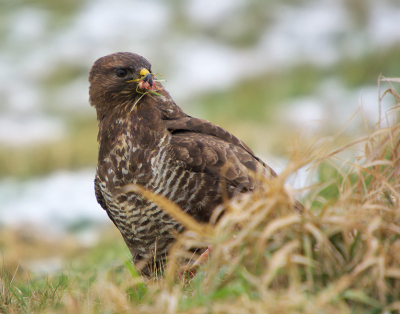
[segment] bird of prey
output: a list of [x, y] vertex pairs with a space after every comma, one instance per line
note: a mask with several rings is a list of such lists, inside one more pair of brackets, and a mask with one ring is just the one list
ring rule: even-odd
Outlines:
[[137, 184], [176, 203], [185, 212], [199, 222], [208, 222], [215, 207], [223, 202], [224, 193], [230, 198], [239, 193], [254, 190], [259, 182], [255, 179], [254, 173], [262, 174], [268, 178], [276, 177], [275, 172], [256, 156], [250, 148], [231, 133], [208, 121], [192, 117], [183, 112], [174, 102], [168, 92], [164, 90], [160, 82], [156, 82], [149, 61], [135, 53], [119, 52], [102, 57], [96, 61], [90, 71], [89, 78], [90, 85], [89, 92], [91, 106], [95, 107], [99, 124], [98, 140], [99, 144], [98, 163], [95, 178], [95, 193], [97, 200], [121, 233], [135, 261], [147, 261], [152, 264], [164, 261], [167, 253], [177, 234], [184, 228], [153, 202], [134, 192], [115, 193], [128, 184]]

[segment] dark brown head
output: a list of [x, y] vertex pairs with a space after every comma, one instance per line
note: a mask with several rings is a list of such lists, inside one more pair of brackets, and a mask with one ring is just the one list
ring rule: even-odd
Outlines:
[[91, 105], [95, 107], [97, 111], [98, 119], [99, 119], [110, 110], [118, 106], [123, 106], [128, 103], [134, 101], [138, 95], [137, 91], [138, 85], [152, 87], [154, 83], [151, 74], [151, 65], [146, 59], [136, 54], [127, 52], [120, 52], [105, 56], [97, 60], [92, 67], [89, 74], [89, 81], [90, 85], [89, 92], [89, 98]]

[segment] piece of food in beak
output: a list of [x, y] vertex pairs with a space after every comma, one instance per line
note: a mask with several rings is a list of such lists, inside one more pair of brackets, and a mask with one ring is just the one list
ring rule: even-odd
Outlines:
[[138, 87], [141, 89], [154, 90], [158, 89], [156, 87], [156, 83], [153, 79], [151, 73], [146, 69], [142, 69], [140, 72], [140, 74], [143, 78], [142, 77], [138, 85]]

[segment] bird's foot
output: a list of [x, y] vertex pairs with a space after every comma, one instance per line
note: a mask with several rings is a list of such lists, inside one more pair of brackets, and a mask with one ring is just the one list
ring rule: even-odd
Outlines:
[[193, 264], [189, 265], [182, 266], [180, 269], [179, 276], [181, 278], [187, 279], [191, 279], [195, 277], [196, 274], [199, 267], [204, 264], [206, 260], [210, 257], [212, 250], [212, 246], [210, 245], [200, 256]]

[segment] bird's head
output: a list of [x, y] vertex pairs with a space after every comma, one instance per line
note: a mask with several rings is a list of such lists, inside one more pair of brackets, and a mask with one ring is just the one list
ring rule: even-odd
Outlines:
[[136, 99], [138, 95], [141, 95], [147, 91], [152, 91], [156, 89], [156, 85], [152, 75], [150, 63], [144, 58], [136, 54], [127, 52], [119, 52], [102, 57], [95, 62], [90, 71], [89, 78], [90, 87], [89, 90], [89, 97], [91, 105], [95, 107], [98, 113], [105, 112], [113, 108], [127, 103]]

